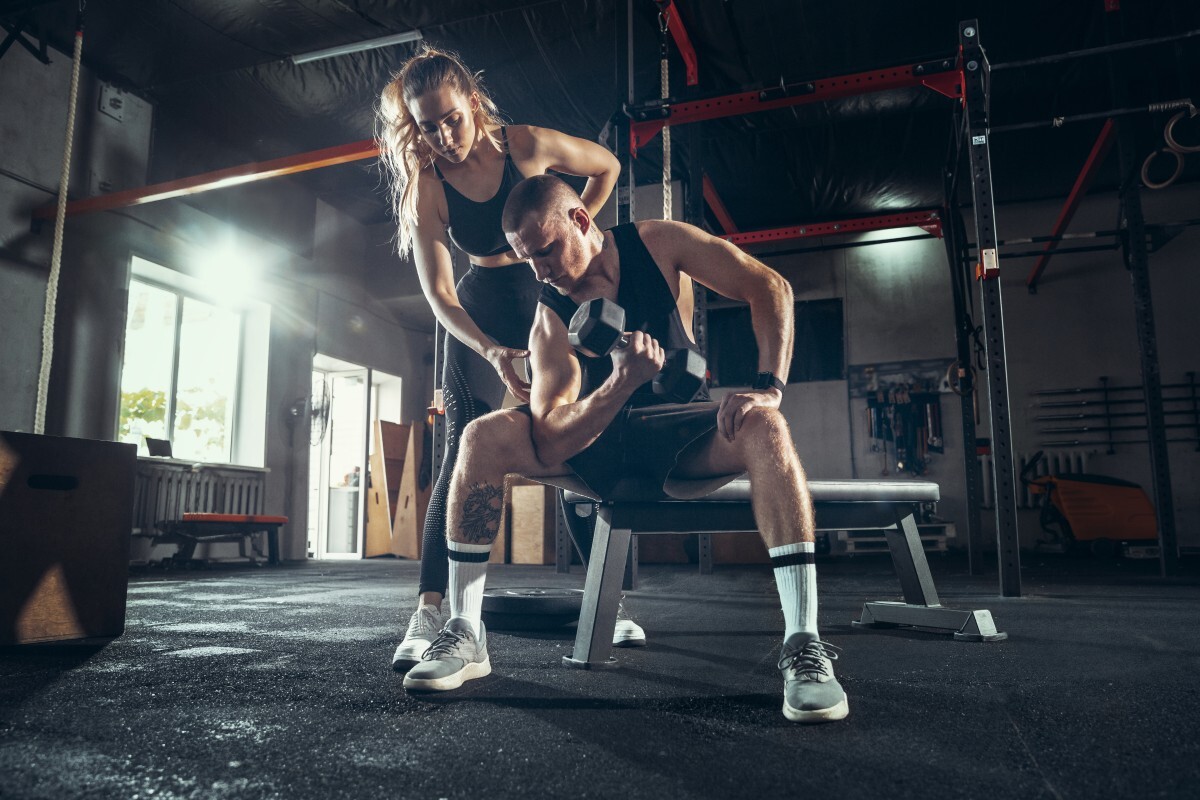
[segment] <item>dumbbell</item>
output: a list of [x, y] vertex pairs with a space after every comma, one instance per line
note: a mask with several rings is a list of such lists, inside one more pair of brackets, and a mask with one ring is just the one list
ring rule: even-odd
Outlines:
[[[581, 304], [573, 316], [568, 327], [568, 338], [570, 345], [585, 355], [594, 358], [607, 356], [614, 350], [628, 346], [629, 338], [625, 333], [625, 312], [619, 305], [605, 298], [597, 298]], [[663, 367], [653, 381], [653, 393], [672, 401], [682, 403], [690, 402], [704, 385], [707, 371], [705, 359], [699, 353], [686, 348], [667, 350]]]

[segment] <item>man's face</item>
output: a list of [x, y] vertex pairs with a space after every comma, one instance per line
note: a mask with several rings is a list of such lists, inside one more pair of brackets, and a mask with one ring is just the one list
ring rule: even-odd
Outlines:
[[510, 245], [518, 256], [529, 263], [539, 281], [548, 284], [564, 295], [569, 294], [586, 272], [589, 260], [585, 247], [586, 239], [578, 222], [565, 216], [548, 218], [530, 214], [517, 231], [506, 234]]

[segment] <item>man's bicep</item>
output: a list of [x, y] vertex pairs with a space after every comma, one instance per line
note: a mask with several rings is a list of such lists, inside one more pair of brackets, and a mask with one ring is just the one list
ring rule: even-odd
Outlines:
[[544, 306], [539, 305], [530, 337], [531, 385], [531, 408], [536, 418], [542, 418], [558, 407], [576, 401], [580, 388], [580, 373], [578, 361], [567, 340], [566, 328], [558, 318]]

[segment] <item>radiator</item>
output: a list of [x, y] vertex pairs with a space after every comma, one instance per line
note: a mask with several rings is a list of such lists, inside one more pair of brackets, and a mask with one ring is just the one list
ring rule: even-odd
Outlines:
[[266, 470], [248, 467], [201, 465], [152, 459], [138, 459], [135, 484], [133, 524], [135, 532], [154, 533], [158, 522], [181, 519], [184, 512], [205, 512], [239, 514], [262, 514]]
[[[1059, 475], [1075, 473], [1086, 473], [1088, 468], [1089, 452], [1084, 450], [1045, 450], [1040, 462], [1034, 469], [1030, 477], [1035, 477], [1053, 474]], [[982, 508], [995, 508], [995, 490], [993, 457], [989, 454], [978, 456], [982, 478]], [[1018, 453], [1016, 457], [1016, 483], [1017, 509], [1030, 509], [1038, 507], [1037, 499], [1019, 480], [1020, 473], [1033, 457], [1033, 453]]]

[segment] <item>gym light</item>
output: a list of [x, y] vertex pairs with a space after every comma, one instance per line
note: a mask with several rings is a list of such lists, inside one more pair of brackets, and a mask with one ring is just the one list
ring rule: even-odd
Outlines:
[[290, 56], [291, 62], [296, 65], [343, 55], [374, 49], [391, 45], [421, 40], [424, 36], [418, 29], [407, 32], [354, 43], [347, 44], [310, 52], [303, 54]]

